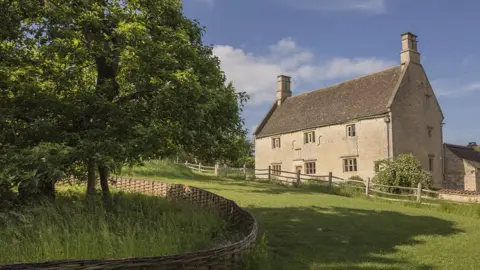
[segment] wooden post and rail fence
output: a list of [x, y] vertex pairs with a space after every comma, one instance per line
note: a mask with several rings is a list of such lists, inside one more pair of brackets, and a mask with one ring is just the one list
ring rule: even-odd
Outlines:
[[207, 166], [200, 163], [196, 164], [186, 162], [183, 164], [192, 170], [217, 176], [273, 182], [299, 187], [305, 183], [327, 185], [330, 190], [336, 187], [344, 187], [357, 190], [363, 192], [367, 197], [378, 198], [395, 201], [415, 202], [425, 204], [435, 205], [436, 201], [444, 200], [458, 202], [480, 202], [480, 194], [470, 195], [470, 198], [466, 195], [450, 194], [423, 188], [420, 182], [414, 187], [390, 186], [372, 182], [370, 178], [365, 179], [364, 181], [351, 179], [345, 179], [334, 176], [331, 171], [324, 175], [303, 174], [299, 171], [295, 172], [276, 170], [270, 166], [264, 169], [249, 168], [245, 165], [238, 168], [229, 166], [225, 164], [221, 165], [217, 163], [212, 166]]

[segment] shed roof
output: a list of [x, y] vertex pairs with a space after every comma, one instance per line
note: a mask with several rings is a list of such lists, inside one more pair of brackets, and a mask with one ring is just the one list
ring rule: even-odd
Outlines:
[[473, 147], [457, 145], [449, 144], [445, 143], [445, 145], [452, 153], [461, 158], [468, 161], [475, 167], [480, 169], [480, 152], [475, 150]]

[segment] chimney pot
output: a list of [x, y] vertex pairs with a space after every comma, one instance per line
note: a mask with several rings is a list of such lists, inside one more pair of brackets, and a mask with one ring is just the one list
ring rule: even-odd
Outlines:
[[402, 65], [406, 64], [410, 62], [420, 64], [420, 53], [418, 52], [417, 43], [417, 36], [411, 32], [407, 32], [401, 35], [402, 41], [402, 50], [400, 54], [401, 58], [401, 63]]
[[286, 98], [290, 97], [292, 95], [291, 88], [291, 77], [284, 75], [279, 75], [277, 78], [277, 93], [276, 98], [277, 102], [277, 106], [280, 106]]

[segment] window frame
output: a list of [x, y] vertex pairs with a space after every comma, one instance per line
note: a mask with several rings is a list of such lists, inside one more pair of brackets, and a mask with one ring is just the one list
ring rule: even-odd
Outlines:
[[272, 167], [272, 175], [276, 176], [280, 176], [281, 174], [281, 164], [273, 164], [271, 165]]
[[305, 174], [310, 175], [315, 175], [316, 173], [316, 162], [314, 161], [308, 161], [304, 163], [305, 173]]
[[309, 132], [304, 132], [304, 144], [315, 143], [315, 131], [307, 131]]
[[[280, 137], [276, 137], [272, 138], [272, 149], [281, 148], [281, 144]], [[277, 143], [278, 141], [278, 145]]]
[[356, 128], [355, 124], [348, 124], [350, 125], [346, 125], [346, 136], [349, 137], [356, 137]]
[[433, 136], [433, 130], [434, 128], [430, 126], [427, 126], [427, 133], [429, 138], [432, 138]]
[[348, 158], [343, 158], [343, 172], [357, 172], [358, 170], [358, 161], [356, 157], [350, 157]]
[[432, 95], [431, 95], [427, 93], [425, 93], [425, 107], [427, 110], [430, 106], [431, 100]]
[[428, 165], [429, 172], [433, 172], [434, 168], [434, 162], [435, 156], [433, 155], [429, 155], [428, 158], [429, 158]]

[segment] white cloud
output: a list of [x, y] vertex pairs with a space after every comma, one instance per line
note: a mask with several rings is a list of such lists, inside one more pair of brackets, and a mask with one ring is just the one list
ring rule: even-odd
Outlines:
[[300, 47], [292, 38], [286, 38], [269, 47], [267, 55], [257, 55], [245, 51], [241, 49], [226, 45], [216, 45], [213, 50], [214, 54], [220, 58], [222, 67], [229, 81], [233, 81], [234, 85], [238, 91], [245, 91], [250, 95], [251, 99], [248, 103], [257, 104], [266, 102], [270, 103], [274, 100], [276, 91], [276, 77], [281, 74], [284, 74], [292, 77], [292, 90], [295, 92], [300, 89], [295, 89], [295, 83], [312, 83], [318, 88], [323, 81], [346, 78], [356, 76], [365, 75], [385, 68], [396, 64], [395, 62], [374, 58], [349, 58], [337, 57], [321, 63], [315, 60], [315, 56], [310, 50]]
[[431, 83], [436, 95], [440, 96], [457, 97], [465, 96], [477, 91], [480, 91], [480, 82], [473, 82], [465, 83], [465, 79], [459, 79], [455, 78], [453, 79], [445, 79], [433, 80]]
[[382, 13], [386, 12], [386, 0], [282, 0], [284, 4], [286, 4], [294, 8], [307, 10], [314, 11], [356, 11], [372, 13]]

